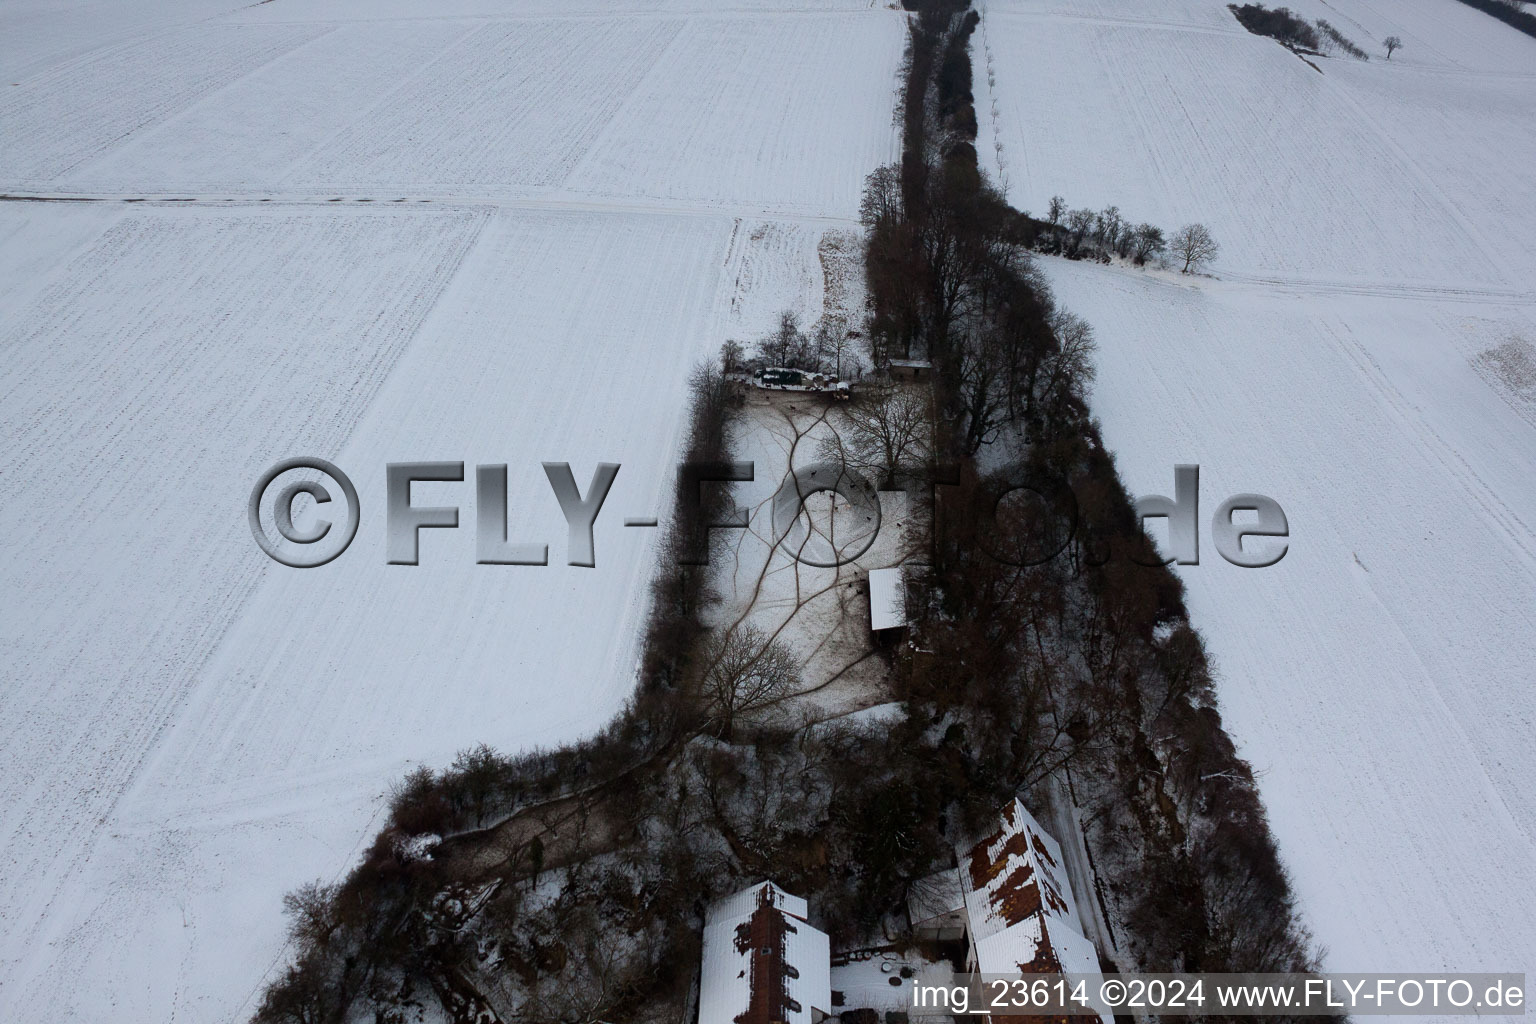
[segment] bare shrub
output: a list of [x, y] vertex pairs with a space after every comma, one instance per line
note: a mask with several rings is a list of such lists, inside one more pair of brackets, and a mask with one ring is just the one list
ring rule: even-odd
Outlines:
[[730, 737], [740, 716], [771, 707], [796, 691], [800, 680], [800, 666], [788, 648], [756, 626], [743, 623], [713, 637], [706, 643], [702, 659], [705, 666], [700, 684], [701, 695], [721, 736]]

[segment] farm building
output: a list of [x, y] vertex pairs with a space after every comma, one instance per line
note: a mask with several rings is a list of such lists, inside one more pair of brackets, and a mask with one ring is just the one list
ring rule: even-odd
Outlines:
[[[1059, 845], [1040, 825], [1017, 798], [1001, 814], [997, 830], [980, 841], [957, 846], [957, 865], [914, 883], [908, 894], [908, 914], [915, 938], [933, 942], [965, 941], [967, 973], [1004, 976], [1059, 973], [1089, 976], [1084, 995], [1096, 992], [1100, 966], [1096, 948], [1084, 936]], [[1112, 1024], [1112, 1011], [1094, 1004], [1104, 1024]], [[1069, 1020], [1092, 1023], [1093, 1015], [1077, 1015]]]
[[[886, 946], [841, 951], [834, 969], [827, 936], [807, 923], [807, 902], [766, 881], [720, 901], [708, 909], [704, 934], [698, 1024], [820, 1024], [834, 1004], [851, 1012], [902, 1010], [908, 1003], [914, 978], [929, 984], [952, 984], [964, 948], [966, 973], [1012, 977], [1058, 973], [1085, 977], [1084, 995], [1097, 993], [1100, 964], [1096, 948], [1083, 934], [1060, 847], [1017, 798], [1002, 811], [996, 831], [979, 841], [956, 846], [957, 865], [912, 884], [906, 904], [914, 938], [952, 945], [953, 958]], [[1093, 1014], [1058, 1018], [1066, 1024], [1094, 1024]], [[1102, 1024], [1114, 1024], [1112, 1012], [1091, 1000]]]
[[905, 605], [905, 588], [900, 567], [868, 570], [871, 627], [872, 631], [900, 628], [907, 624]]
[[807, 923], [807, 901], [784, 892], [768, 880], [717, 902], [708, 909], [704, 928], [698, 1024], [817, 1024], [827, 1016], [830, 1005], [830, 957], [828, 936]]
[[[1082, 934], [1082, 926], [1070, 889], [1061, 849], [1017, 798], [1001, 814], [998, 830], [974, 844], [957, 848], [959, 887], [962, 891], [970, 948], [968, 968], [973, 973], [1007, 975], [1053, 973], [1100, 976], [1100, 964], [1096, 949]], [[1113, 1014], [1099, 1006], [1104, 1024], [1112, 1024]], [[1091, 1021], [1092, 1017], [1076, 1017], [1077, 1021]]]
[[932, 367], [931, 362], [925, 360], [903, 359], [890, 359], [888, 365], [890, 378], [898, 380], [902, 379], [919, 380], [928, 377], [931, 373]]

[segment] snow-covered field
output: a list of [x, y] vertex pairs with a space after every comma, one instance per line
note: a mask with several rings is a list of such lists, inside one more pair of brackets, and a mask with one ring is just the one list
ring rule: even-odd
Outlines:
[[[1137, 19], [1092, 16], [1053, 2], [988, 0], [983, 33], [997, 89], [987, 90], [985, 57], [977, 60], [979, 154], [994, 174], [998, 142], [1011, 200], [1039, 214], [1058, 192], [1074, 207], [1117, 204], [1126, 216], [1171, 228], [1197, 219], [1209, 225], [1223, 246], [1222, 276], [1441, 288], [1469, 288], [1526, 294], [1536, 263], [1536, 205], [1529, 201], [1529, 168], [1536, 165], [1536, 137], [1529, 125], [1536, 94], [1536, 41], [1455, 0], [1413, 0], [1377, 5], [1394, 19], [1368, 18], [1372, 33], [1359, 29], [1349, 12], [1370, 10], [1357, 0], [1310, 0], [1291, 7], [1327, 19], [1374, 55], [1368, 64], [1346, 58], [1317, 60], [1322, 74], [1272, 40], [1248, 34], [1216, 0], [1180, 0], [1127, 6]], [[1412, 24], [1445, 22], [1446, 32], [1421, 39], [1396, 22], [1399, 12]], [[1380, 57], [1379, 38], [1396, 31], [1406, 43], [1389, 63]]]
[[[1219, 559], [1203, 520], [1201, 565], [1182, 568], [1194, 619], [1211, 644], [1227, 724], [1254, 767], [1306, 914], [1333, 970], [1536, 970], [1536, 411], [1536, 209], [1529, 186], [1536, 155], [1536, 41], [1452, 0], [1294, 0], [1292, 9], [1327, 19], [1374, 55], [1370, 63], [1321, 58], [1318, 71], [1272, 41], [1245, 33], [1217, 0], [1081, 4], [988, 0], [981, 36], [993, 59], [976, 61], [982, 156], [996, 167], [997, 140], [1013, 203], [1040, 212], [1054, 192], [1074, 206], [1109, 206], [1169, 229], [1201, 219], [1225, 247], [1210, 279], [1042, 259], [1062, 303], [1094, 324], [1100, 345], [1094, 407], [1133, 494], [1171, 493], [1174, 463], [1200, 463], [1202, 516], [1233, 492], [1256, 491], [1279, 500], [1291, 522], [1290, 554], [1272, 569], [1242, 570]], [[1380, 38], [1395, 32], [1406, 44], [1389, 63], [1380, 58]]]
[[[241, 1018], [284, 950], [280, 895], [302, 881], [344, 873], [382, 808], [387, 787], [415, 762], [439, 766], [480, 740], [508, 750], [576, 738], [605, 721], [630, 693], [656, 532], [622, 527], [624, 516], [665, 515], [688, 367], [727, 337], [763, 333], [777, 309], [820, 302], [819, 237], [852, 224], [863, 174], [895, 155], [891, 108], [904, 20], [889, 10], [736, 10], [549, 4], [510, 18], [501, 4], [392, 5], [277, 1], [223, 12], [218, 4], [169, 3], [133, 14], [88, 5], [32, 4], [0, 11], [0, 194], [91, 197], [92, 202], [0, 201], [0, 585], [6, 595], [0, 628], [0, 1019], [207, 1021]], [[321, 455], [351, 474], [361, 496], [362, 526], [349, 551], [319, 570], [288, 570], [263, 557], [246, 528], [245, 499], [263, 469], [292, 455]], [[419, 460], [465, 461], [467, 481], [416, 485], [413, 503], [459, 506], [460, 529], [423, 531], [418, 567], [384, 564], [384, 463]], [[539, 462], [568, 460], [583, 491], [597, 461], [623, 465], [596, 526], [597, 569], [566, 567], [565, 527]], [[475, 566], [475, 464], [508, 463], [511, 537], [550, 543], [549, 567]]]

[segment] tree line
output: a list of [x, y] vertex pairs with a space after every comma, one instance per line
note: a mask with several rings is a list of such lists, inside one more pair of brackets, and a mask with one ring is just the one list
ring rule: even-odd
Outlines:
[[1113, 205], [1097, 211], [1090, 208], [1069, 209], [1063, 196], [1055, 195], [1050, 199], [1044, 220], [1037, 220], [1024, 213], [1030, 245], [1036, 251], [1074, 259], [1095, 258], [1108, 263], [1113, 256], [1129, 260], [1139, 267], [1152, 261], [1165, 266], [1170, 259], [1184, 273], [1198, 272], [1215, 259], [1221, 249], [1210, 230], [1201, 223], [1186, 224], [1169, 236], [1158, 226], [1145, 222], [1135, 223]]
[[[1319, 54], [1325, 51], [1340, 50], [1357, 60], [1368, 61], [1369, 55], [1330, 23], [1320, 17], [1311, 23], [1284, 6], [1271, 9], [1260, 3], [1246, 3], [1241, 5], [1228, 3], [1228, 8], [1246, 29], [1255, 34], [1273, 38], [1294, 51]], [[1402, 47], [1402, 40], [1397, 35], [1389, 35], [1383, 41], [1383, 49], [1389, 61], [1393, 52]]]
[[[1108, 883], [1113, 920], [1135, 962], [1124, 970], [1301, 970], [1315, 961], [1250, 772], [1222, 727], [1204, 643], [1189, 622], [1181, 586], [1148, 539], [1087, 407], [1093, 348], [1090, 326], [1058, 307], [1029, 260], [1041, 223], [1011, 210], [976, 167], [967, 72], [907, 82], [903, 162], [872, 174], [865, 195], [873, 352], [926, 353], [934, 364], [940, 457], [960, 468], [940, 491], [931, 519], [933, 557], [913, 628], [920, 637], [898, 675], [908, 715], [944, 731], [954, 782], [945, 792], [952, 826], [975, 810], [964, 793], [1029, 792], [1047, 780], [1066, 786], [1087, 816], [1089, 846]], [[977, 18], [960, 5], [933, 3], [919, 20], [907, 73], [960, 65]], [[1069, 217], [1064, 202], [1046, 224], [1115, 249], [1140, 235], [1112, 210]], [[1052, 535], [1052, 504], [1074, 504], [1078, 526], [1066, 539]], [[1208, 232], [1191, 232], [1188, 268], [1214, 253]], [[1062, 543], [1058, 558], [1022, 557]]]
[[723, 371], [729, 375], [769, 367], [781, 367], [835, 375], [843, 379], [860, 379], [867, 366], [854, 344], [859, 332], [849, 329], [841, 317], [828, 315], [818, 318], [809, 330], [803, 328], [798, 314], [789, 309], [780, 313], [773, 329], [757, 340], [751, 351], [739, 340], [729, 339], [723, 343], [720, 353]]

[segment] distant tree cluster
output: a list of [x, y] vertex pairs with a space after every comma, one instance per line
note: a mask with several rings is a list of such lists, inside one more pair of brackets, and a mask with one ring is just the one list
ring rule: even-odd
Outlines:
[[[907, 111], [907, 146], [898, 172], [871, 178], [871, 208], [889, 211], [870, 224], [871, 341], [926, 351], [934, 366], [936, 450], [958, 463], [933, 528], [928, 584], [910, 627], [921, 636], [898, 685], [911, 719], [943, 727], [943, 757], [966, 794], [994, 786], [1028, 789], [1031, 779], [1068, 773], [1106, 891], [1128, 933], [1117, 943], [1142, 970], [1296, 970], [1312, 960], [1308, 943], [1249, 768], [1238, 756], [1214, 706], [1209, 665], [1199, 636], [1187, 623], [1180, 582], [1159, 563], [1084, 400], [1092, 376], [1088, 325], [1057, 308], [1024, 249], [1046, 240], [1117, 256], [1140, 233], [1115, 211], [1073, 211], [1057, 200], [1047, 222], [1013, 212], [977, 172], [973, 157], [924, 142], [948, 138], [941, 103]], [[988, 442], [1011, 447], [1021, 472], [1051, 492], [1050, 480], [1067, 482], [1077, 508], [1075, 535], [1043, 536], [1042, 519], [1001, 500], [1020, 491], [1011, 472], [987, 478], [977, 449]], [[1192, 223], [1167, 240], [1182, 269], [1193, 270], [1216, 255], [1210, 230]], [[951, 820], [974, 826], [969, 803], [945, 808]], [[1020, 723], [1014, 738], [997, 734], [997, 724]], [[899, 196], [883, 191], [893, 176], [901, 183]], [[993, 551], [1017, 552], [1018, 558], [987, 557]]]
[[1070, 209], [1062, 196], [1051, 197], [1044, 221], [1032, 220], [1031, 232], [1034, 250], [1073, 259], [1095, 259], [1107, 263], [1114, 257], [1130, 260], [1140, 267], [1152, 260], [1163, 264], [1170, 256], [1178, 263], [1182, 272], [1196, 272], [1213, 261], [1220, 248], [1208, 228], [1198, 223], [1186, 225], [1169, 237], [1157, 226], [1146, 222], [1136, 223], [1122, 215], [1118, 207], [1113, 205], [1097, 211], [1089, 208]]
[[1293, 14], [1287, 7], [1270, 9], [1259, 3], [1241, 4], [1228, 4], [1229, 8], [1244, 27], [1252, 33], [1273, 38], [1290, 47], [1314, 51], [1319, 51], [1320, 41], [1317, 32], [1306, 20]]
[[[875, 179], [868, 259], [873, 351], [920, 347], [931, 354], [940, 433], [931, 456], [959, 457], [960, 473], [934, 526], [931, 584], [912, 616], [920, 638], [894, 667], [898, 711], [880, 725], [764, 722], [758, 714], [795, 686], [796, 663], [760, 631], [704, 628], [709, 573], [664, 556], [646, 635], [639, 688], [624, 712], [595, 738], [509, 758], [476, 747], [443, 772], [415, 771], [394, 794], [386, 827], [343, 883], [304, 887], [288, 901], [295, 958], [262, 997], [259, 1024], [395, 1024], [428, 1018], [480, 1024], [686, 1021], [708, 901], [766, 876], [809, 899], [836, 947], [889, 940], [912, 883], [951, 863], [955, 840], [993, 821], [1001, 804], [1067, 772], [1084, 823], [1132, 969], [1282, 973], [1316, 966], [1249, 769], [1220, 724], [1206, 653], [1184, 610], [1181, 583], [1159, 563], [1086, 406], [1092, 340], [1087, 324], [1056, 307], [1024, 251], [1032, 226], [983, 184], [972, 152], [929, 145], [962, 133], [970, 103], [940, 59], [963, 49], [974, 22], [945, 0], [904, 0], [920, 11], [909, 42], [903, 164]], [[1009, 429], [1042, 477], [1068, 479], [1079, 498], [1079, 528], [1055, 560], [982, 558], [982, 549], [1035, 551], [1039, 518], [1002, 503], [1010, 482], [985, 478], [973, 456], [980, 444]], [[695, 372], [687, 460], [725, 463], [734, 388], [713, 365]], [[669, 554], [731, 503], [725, 487], [690, 503], [680, 478]], [[862, 444], [871, 462], [891, 463], [909, 414], [893, 393]], [[803, 343], [781, 318], [766, 355], [796, 357]], [[746, 358], [739, 344], [721, 363]]]
[[1167, 250], [1168, 241], [1161, 228], [1146, 222], [1136, 223], [1122, 215], [1118, 207], [1113, 205], [1097, 211], [1089, 208], [1070, 209], [1062, 196], [1051, 197], [1045, 221], [1036, 223], [1035, 250], [1074, 259], [1092, 258], [1107, 262], [1113, 256], [1130, 259], [1139, 266], [1159, 257]]
[[[1243, 5], [1229, 4], [1229, 8], [1241, 24], [1252, 33], [1276, 39], [1293, 50], [1317, 53], [1341, 51], [1358, 60], [1369, 60], [1368, 54], [1325, 19], [1319, 18], [1311, 24], [1285, 7], [1270, 9], [1261, 4], [1252, 3]], [[1392, 35], [1386, 42], [1388, 59], [1394, 49], [1401, 46], [1401, 40]]]

